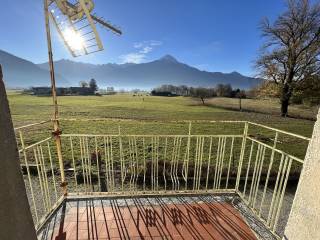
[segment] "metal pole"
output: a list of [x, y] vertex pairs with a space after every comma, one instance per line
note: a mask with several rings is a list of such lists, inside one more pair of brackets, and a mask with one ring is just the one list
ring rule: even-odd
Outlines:
[[49, 65], [50, 73], [51, 85], [53, 102], [54, 108], [53, 121], [53, 125], [54, 129], [53, 133], [55, 140], [56, 144], [60, 170], [61, 178], [61, 186], [63, 190], [64, 195], [67, 195], [67, 184], [65, 181], [64, 167], [63, 163], [61, 147], [61, 140], [60, 136], [61, 132], [59, 127], [58, 116], [58, 107], [56, 89], [55, 75], [54, 70], [53, 57], [52, 50], [51, 37], [49, 21], [49, 17], [48, 0], [44, 0], [45, 21], [46, 31], [47, 41], [48, 51]]

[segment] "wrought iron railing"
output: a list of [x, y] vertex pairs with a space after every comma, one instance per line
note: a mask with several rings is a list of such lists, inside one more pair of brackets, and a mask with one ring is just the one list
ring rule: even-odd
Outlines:
[[[62, 145], [63, 164], [58, 164], [57, 149], [54, 142], [55, 137], [48, 136], [43, 139], [44, 131], [48, 131], [51, 127], [45, 126], [48, 122], [30, 125], [16, 129], [19, 151], [30, 205], [34, 218], [36, 229], [40, 228], [44, 221], [65, 198], [64, 192], [60, 186], [63, 172], [65, 180], [68, 184], [66, 190], [69, 196], [96, 195], [158, 195], [188, 193], [200, 194], [205, 193], [233, 193], [238, 195], [244, 202], [275, 236], [281, 237], [284, 229], [283, 224], [288, 216], [295, 191], [290, 190], [297, 184], [303, 163], [303, 159], [309, 138], [250, 122], [236, 121], [219, 122], [198, 122], [198, 124], [206, 127], [207, 134], [199, 133], [192, 129], [194, 123], [188, 122], [178, 123], [184, 125], [184, 133], [160, 134], [157, 128], [157, 134], [133, 134], [123, 130], [121, 124], [116, 124], [118, 131], [91, 134], [83, 133], [76, 134], [67, 132], [59, 135]], [[215, 132], [210, 130], [211, 125], [220, 131]], [[218, 127], [225, 123], [228, 127]], [[101, 127], [98, 132], [105, 132]], [[225, 133], [220, 129], [225, 129]]]

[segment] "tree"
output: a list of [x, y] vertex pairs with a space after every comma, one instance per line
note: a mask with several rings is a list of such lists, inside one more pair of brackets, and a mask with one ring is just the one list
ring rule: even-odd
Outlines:
[[320, 94], [319, 96], [320, 90], [320, 75], [313, 75], [312, 77], [303, 79], [301, 83], [298, 87], [296, 87], [292, 97], [292, 102], [296, 104], [302, 104], [302, 103], [311, 105], [318, 105], [320, 102]]
[[213, 97], [215, 96], [215, 92], [213, 88], [204, 88], [200, 87], [198, 88], [192, 88], [192, 89], [191, 93], [193, 97], [197, 97], [200, 98], [203, 104], [204, 106], [205, 104], [205, 99], [208, 98]]
[[288, 108], [293, 91], [300, 84], [302, 80], [320, 72], [319, 56], [320, 54], [320, 3], [311, 5], [308, 0], [289, 0], [287, 3], [287, 9], [272, 25], [266, 18], [261, 24], [262, 35], [266, 40], [256, 64], [261, 76], [268, 79], [272, 80], [280, 86], [281, 115], [285, 117], [288, 115]]
[[251, 94], [252, 92], [253, 97], [260, 98], [278, 98], [281, 96], [280, 91], [281, 90], [279, 86], [279, 84], [277, 84], [273, 81], [263, 81], [261, 84], [253, 88]]
[[85, 81], [80, 81], [79, 84], [80, 87], [84, 88], [88, 87], [88, 83]]
[[239, 100], [239, 110], [242, 111], [242, 99], [245, 98], [246, 98], [246, 94], [244, 90], [236, 89], [234, 92], [234, 97], [238, 98]]
[[232, 95], [232, 88], [230, 84], [218, 84], [215, 89], [216, 89], [217, 96], [222, 97], [231, 97]]
[[90, 90], [91, 88], [93, 91], [97, 91], [98, 90], [98, 86], [95, 79], [91, 79], [89, 83]]
[[179, 95], [186, 96], [190, 95], [189, 94], [189, 90], [188, 86], [184, 85], [180, 85], [179, 88]]

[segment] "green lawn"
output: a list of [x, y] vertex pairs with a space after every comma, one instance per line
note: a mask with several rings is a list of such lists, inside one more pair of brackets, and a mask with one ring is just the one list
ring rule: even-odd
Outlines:
[[[215, 99], [208, 101], [218, 101], [221, 107], [216, 107], [209, 104], [205, 107], [198, 101], [190, 98], [180, 97], [155, 97], [151, 96], [137, 97], [127, 94], [122, 95], [104, 96], [103, 97], [91, 96], [66, 96], [58, 98], [60, 114], [60, 118], [75, 118], [79, 119], [88, 118], [105, 118], [162, 121], [189, 120], [240, 120], [251, 121], [260, 123], [306, 136], [311, 136], [314, 121], [297, 119], [289, 118], [282, 118], [276, 115], [250, 112], [242, 112], [221, 108], [225, 105], [228, 105], [228, 99]], [[51, 118], [52, 114], [52, 99], [49, 97], [39, 97], [27, 95], [23, 95], [17, 92], [9, 92], [9, 99], [13, 120], [15, 126], [20, 126], [27, 123], [37, 122]], [[261, 108], [261, 113], [270, 104], [266, 102], [257, 102], [256, 107], [257, 109]], [[125, 122], [130, 125], [130, 121]], [[136, 124], [131, 122], [134, 126]]]

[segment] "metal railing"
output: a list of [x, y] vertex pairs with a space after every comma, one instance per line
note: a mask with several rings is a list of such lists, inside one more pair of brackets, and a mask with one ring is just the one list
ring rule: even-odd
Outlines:
[[[231, 165], [233, 158], [237, 158], [235, 151], [236, 147], [234, 143], [243, 137], [239, 135], [230, 136], [226, 135], [160, 135], [156, 136], [144, 135], [85, 135], [67, 134], [62, 136], [62, 141], [66, 140], [69, 141], [72, 158], [72, 165], [75, 188], [79, 185], [79, 175], [86, 189], [79, 190], [85, 194], [92, 192], [106, 192], [110, 194], [129, 192], [131, 194], [138, 194], [146, 192], [187, 191], [191, 191], [223, 189], [235, 189], [235, 186], [230, 187]], [[101, 179], [106, 181], [107, 185], [103, 186]], [[224, 186], [222, 186], [222, 179], [226, 180]], [[94, 177], [95, 183], [92, 182]], [[214, 172], [214, 176], [210, 174]]]
[[[30, 127], [34, 128], [49, 123], [43, 122], [16, 129], [22, 168], [25, 174], [25, 181], [31, 209], [34, 217], [36, 229], [39, 229], [46, 219], [65, 197], [61, 185], [61, 171], [68, 185], [66, 190], [69, 196], [94, 195], [138, 195], [151, 194], [158, 195], [188, 193], [236, 193], [275, 236], [281, 237], [284, 229], [283, 225], [289, 213], [294, 194], [291, 190], [287, 194], [287, 187], [289, 182], [290, 188], [298, 182], [299, 174], [303, 164], [303, 159], [309, 138], [287, 132], [251, 122], [235, 121], [207, 122], [207, 134], [192, 132], [192, 122], [181, 122], [185, 129], [184, 133], [164, 134], [133, 134], [125, 132], [119, 123], [117, 127], [117, 132], [88, 134], [83, 133], [79, 134], [70, 133], [60, 134], [63, 160], [63, 170], [59, 164], [57, 150], [54, 141], [56, 136], [50, 136], [41, 140], [42, 134], [34, 141], [28, 140], [29, 145], [25, 143], [24, 136]], [[227, 133], [221, 132], [220, 124], [226, 124], [230, 127], [223, 126]], [[216, 134], [209, 129], [211, 125], [220, 131]], [[36, 139], [35, 131], [29, 138]], [[234, 129], [235, 134], [230, 134], [230, 130]], [[297, 155], [297, 147], [301, 148]], [[200, 121], [200, 125], [206, 124]]]
[[[28, 145], [26, 145], [23, 133], [24, 128], [17, 128], [16, 131], [18, 135], [17, 138], [19, 140], [18, 147], [20, 144], [19, 153], [21, 160], [21, 169], [23, 173], [28, 198], [36, 229], [38, 229], [40, 226], [55, 208], [62, 202], [64, 197], [59, 186], [60, 186], [60, 170], [57, 162], [55, 144], [52, 137], [48, 137], [39, 141], [36, 141]], [[38, 124], [41, 125], [47, 122], [45, 122]], [[37, 124], [31, 126], [39, 126]]]

